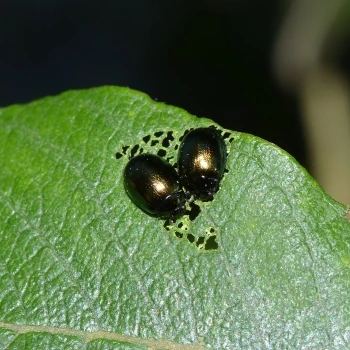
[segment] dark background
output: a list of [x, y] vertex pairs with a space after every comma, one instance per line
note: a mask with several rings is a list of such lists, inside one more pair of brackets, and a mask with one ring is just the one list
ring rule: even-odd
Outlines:
[[2, 0], [0, 6], [0, 106], [27, 102], [48, 95], [53, 95], [69, 89], [78, 89], [104, 85], [120, 85], [143, 91], [154, 99], [183, 108], [195, 115], [211, 118], [226, 128], [254, 134], [275, 143], [296, 157], [305, 166], [304, 143], [296, 97], [281, 90], [272, 74], [271, 53], [277, 31], [283, 19], [279, 1], [234, 1], [224, 0], [202, 1], [190, 0], [168, 1], [164, 0], [92, 1], [44, 0], [28, 1]]

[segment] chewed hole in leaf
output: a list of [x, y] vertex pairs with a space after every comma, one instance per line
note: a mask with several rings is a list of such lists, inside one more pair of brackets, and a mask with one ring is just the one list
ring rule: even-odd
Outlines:
[[131, 158], [135, 157], [136, 154], [140, 146], [137, 144], [131, 149], [130, 156]]
[[201, 208], [196, 203], [192, 202], [190, 204], [190, 210], [188, 210], [186, 211], [186, 215], [188, 215], [190, 220], [193, 221], [197, 218], [201, 211]]
[[197, 247], [198, 247], [198, 246], [203, 244], [205, 240], [205, 238], [201, 236], [201, 237], [198, 238], [196, 243]]
[[[167, 158], [166, 157], [167, 162], [171, 163], [171, 160], [175, 157], [171, 156]], [[175, 165], [174, 167], [176, 168]]]
[[159, 149], [157, 153], [157, 155], [164, 158], [166, 155], [166, 151], [163, 149]]
[[195, 236], [193, 234], [189, 233], [188, 235], [187, 233], [187, 238], [190, 243], [193, 243], [195, 240]]
[[175, 232], [176, 237], [180, 238], [181, 240], [183, 237], [183, 233], [176, 231]]
[[179, 138], [179, 143], [181, 143], [181, 142], [188, 132], [194, 128], [190, 128], [192, 129], [186, 129], [183, 134], [183, 136], [182, 134]]
[[224, 139], [228, 139], [231, 135], [231, 133], [229, 132], [224, 132], [222, 136]]
[[143, 137], [142, 140], [147, 144], [149, 141], [151, 137], [150, 135], [147, 135]]
[[156, 146], [159, 142], [159, 140], [152, 140], [151, 145], [152, 147]]
[[164, 227], [166, 231], [170, 231], [171, 223], [170, 219], [168, 219], [164, 222], [163, 227]]
[[166, 134], [168, 135], [163, 139], [162, 144], [163, 147], [168, 148], [170, 145], [170, 141], [173, 141], [174, 140], [173, 133], [174, 132], [170, 131]]
[[216, 241], [216, 235], [212, 235], [214, 236], [209, 237], [206, 241], [204, 248], [206, 250], [217, 250], [218, 248], [218, 243]]

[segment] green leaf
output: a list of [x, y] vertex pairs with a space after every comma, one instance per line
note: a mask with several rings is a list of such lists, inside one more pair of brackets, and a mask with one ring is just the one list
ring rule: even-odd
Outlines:
[[[186, 129], [215, 124], [207, 119], [198, 119], [177, 108], [154, 102], [145, 95], [125, 88], [106, 87], [80, 91], [73, 91], [24, 105], [0, 109], [0, 284], [0, 344], [7, 349], [248, 349], [302, 349], [350, 348], [350, 225], [345, 216], [345, 207], [331, 199], [294, 159], [276, 146], [253, 136], [235, 132], [229, 150], [226, 173], [219, 191], [212, 202], [200, 203], [201, 212], [193, 222], [186, 216], [167, 231], [162, 220], [148, 216], [133, 204], [124, 191], [122, 173], [132, 147], [138, 144], [146, 151], [155, 152], [163, 148], [173, 164], [176, 160], [176, 145]], [[203, 244], [210, 238], [217, 246]]]

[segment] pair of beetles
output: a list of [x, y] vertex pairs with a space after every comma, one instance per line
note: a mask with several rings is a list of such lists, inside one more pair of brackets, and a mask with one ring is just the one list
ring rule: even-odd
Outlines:
[[227, 154], [225, 142], [219, 131], [212, 127], [194, 129], [187, 133], [181, 142], [178, 155], [178, 171], [164, 159], [156, 155], [148, 153], [139, 155], [129, 160], [124, 171], [124, 186], [131, 200], [144, 211], [150, 215], [168, 219], [174, 221], [186, 212], [186, 202], [196, 199], [204, 201], [211, 200], [219, 188], [220, 182], [225, 170]]

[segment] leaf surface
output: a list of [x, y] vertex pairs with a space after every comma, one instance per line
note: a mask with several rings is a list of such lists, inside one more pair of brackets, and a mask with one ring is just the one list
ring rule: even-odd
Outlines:
[[[227, 170], [219, 191], [212, 202], [199, 203], [201, 210], [195, 221], [185, 217], [167, 231], [162, 220], [148, 216], [132, 203], [123, 189], [123, 171], [131, 151], [163, 152], [175, 164], [179, 139], [189, 128], [213, 125], [211, 120], [194, 118], [181, 109], [154, 102], [148, 96], [125, 88], [104, 87], [81, 91], [71, 91], [56, 97], [48, 97], [29, 104], [0, 109], [0, 282], [0, 343], [7, 349], [175, 349], [304, 348], [313, 349], [350, 347], [350, 225], [345, 216], [345, 207], [331, 199], [294, 159], [276, 146], [250, 135], [233, 132], [227, 163]], [[215, 240], [216, 248], [208, 249], [202, 243], [211, 237]]]

